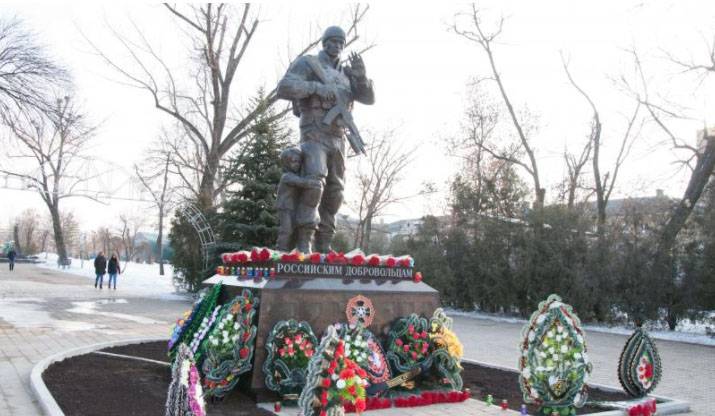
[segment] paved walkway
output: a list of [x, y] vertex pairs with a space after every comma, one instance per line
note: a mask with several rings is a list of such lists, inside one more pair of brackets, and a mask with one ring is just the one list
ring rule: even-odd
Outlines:
[[43, 414], [30, 388], [29, 378], [32, 367], [43, 358], [65, 350], [98, 343], [137, 337], [168, 337], [171, 324], [192, 302], [149, 299], [122, 292], [121, 281], [117, 291], [97, 290], [87, 278], [26, 265], [17, 265], [13, 274], [4, 267], [0, 267], [0, 381], [0, 415], [15, 416], [37, 416]]
[[[0, 266], [0, 381], [0, 415], [40, 415], [41, 411], [29, 387], [29, 377], [32, 367], [43, 358], [64, 350], [97, 343], [136, 337], [168, 337], [171, 323], [190, 306], [190, 301], [145, 298], [141, 294], [122, 292], [121, 281], [118, 291], [96, 290], [87, 278], [20, 264], [12, 274]], [[715, 348], [672, 342], [660, 341], [658, 345], [664, 362], [665, 374], [657, 393], [690, 401], [696, 415], [712, 416], [715, 400]], [[468, 358], [515, 368], [521, 325], [495, 322], [489, 320], [455, 317], [455, 329], [465, 345], [465, 351]], [[614, 386], [618, 385], [616, 370], [618, 356], [626, 337], [599, 333], [589, 333], [587, 339], [594, 368], [593, 381]], [[438, 410], [430, 406], [419, 412], [431, 416]]]

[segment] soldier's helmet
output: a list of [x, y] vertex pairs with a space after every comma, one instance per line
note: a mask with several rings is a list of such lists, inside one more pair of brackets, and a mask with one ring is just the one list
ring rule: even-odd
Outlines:
[[323, 43], [327, 40], [331, 38], [336, 38], [334, 37], [341, 38], [344, 42], [346, 39], [346, 35], [343, 29], [337, 26], [330, 26], [325, 30], [321, 39]]

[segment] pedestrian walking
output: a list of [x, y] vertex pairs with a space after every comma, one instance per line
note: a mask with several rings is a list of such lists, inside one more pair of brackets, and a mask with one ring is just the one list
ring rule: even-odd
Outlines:
[[108, 289], [112, 289], [112, 282], [114, 282], [114, 290], [116, 290], [116, 286], [117, 274], [121, 274], [121, 270], [119, 262], [116, 253], [113, 253], [108, 263], [108, 275], [109, 273]]
[[9, 269], [10, 271], [14, 271], [15, 260], [17, 255], [16, 250], [15, 252], [14, 248], [11, 248], [7, 255], [9, 262]]
[[99, 283], [99, 289], [102, 289], [103, 283], [103, 277], [106, 272], [107, 261], [105, 257], [103, 252], [100, 251], [94, 260], [94, 264], [96, 276], [95, 283], [95, 289]]

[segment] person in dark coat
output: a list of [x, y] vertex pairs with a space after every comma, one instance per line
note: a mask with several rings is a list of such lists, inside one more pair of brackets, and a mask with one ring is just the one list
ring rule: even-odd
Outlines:
[[94, 261], [94, 264], [96, 276], [95, 283], [95, 288], [97, 288], [97, 284], [99, 284], [99, 289], [102, 289], [103, 283], [103, 277], [106, 272], [107, 261], [106, 258], [100, 250]]
[[7, 255], [9, 262], [9, 270], [12, 271], [14, 270], [15, 261], [17, 254], [13, 247], [7, 254]]
[[109, 273], [108, 289], [112, 289], [112, 282], [114, 282], [114, 290], [116, 290], [116, 284], [117, 274], [121, 274], [121, 270], [119, 262], [116, 253], [113, 253], [108, 263], [108, 275]]

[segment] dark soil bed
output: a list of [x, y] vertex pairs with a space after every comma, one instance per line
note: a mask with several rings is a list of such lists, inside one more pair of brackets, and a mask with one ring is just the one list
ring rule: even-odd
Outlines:
[[[52, 365], [44, 372], [43, 379], [51, 393], [67, 416], [79, 415], [86, 416], [138, 415], [157, 416], [163, 415], [167, 389], [170, 382], [170, 367], [158, 364], [91, 353], [71, 358]], [[518, 410], [523, 401], [516, 372], [464, 363], [464, 386], [471, 389], [473, 398], [482, 400], [490, 393], [496, 405], [506, 398], [511, 409]], [[256, 408], [254, 399], [236, 390], [221, 402], [208, 403], [208, 414], [212, 416], [257, 415], [268, 415], [273, 414]], [[167, 362], [165, 341], [109, 348], [102, 351], [113, 353]], [[590, 389], [589, 400], [627, 400], [625, 393], [612, 393], [597, 389]], [[597, 412], [603, 409], [584, 407], [577, 413], [584, 414]], [[536, 409], [530, 408], [530, 414]]]

